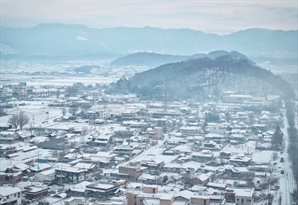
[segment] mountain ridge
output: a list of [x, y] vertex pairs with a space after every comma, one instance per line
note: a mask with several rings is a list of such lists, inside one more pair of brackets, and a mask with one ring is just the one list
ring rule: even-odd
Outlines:
[[262, 55], [273, 56], [297, 56], [297, 30], [285, 31], [253, 28], [239, 31], [229, 34], [222, 35], [210, 33], [206, 33], [202, 31], [189, 29], [165, 29], [152, 27], [136, 28], [125, 27], [109, 28], [90, 28], [84, 25], [76, 24], [61, 24], [40, 24], [34, 27], [26, 28], [1, 27], [1, 45], [12, 48], [15, 53], [25, 55], [42, 55], [51, 56], [60, 54], [69, 51], [75, 52], [80, 50], [97, 51], [103, 51], [125, 55], [137, 51], [149, 51], [159, 53], [165, 53], [173, 55], [191, 55], [195, 53], [210, 52], [214, 50], [227, 50], [229, 51], [236, 50], [248, 56]]

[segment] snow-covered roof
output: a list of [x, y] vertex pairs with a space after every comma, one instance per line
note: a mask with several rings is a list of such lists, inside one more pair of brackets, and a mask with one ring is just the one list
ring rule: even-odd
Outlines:
[[5, 186], [1, 186], [0, 189], [0, 196], [4, 197], [7, 196], [11, 195], [12, 194], [17, 193], [22, 191], [20, 188], [16, 187]]

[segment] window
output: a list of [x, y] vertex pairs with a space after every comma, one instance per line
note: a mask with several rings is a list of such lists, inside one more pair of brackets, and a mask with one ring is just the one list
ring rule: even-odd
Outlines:
[[18, 198], [20, 198], [20, 191], [18, 194]]
[[247, 199], [247, 202], [251, 202], [251, 199]]
[[136, 197], [138, 196], [134, 196], [134, 199], [138, 198]]
[[16, 197], [16, 193], [15, 192], [14, 197]]

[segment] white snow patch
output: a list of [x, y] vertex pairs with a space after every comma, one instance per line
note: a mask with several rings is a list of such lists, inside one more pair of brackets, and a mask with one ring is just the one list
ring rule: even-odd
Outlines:
[[75, 39], [77, 40], [86, 41], [90, 41], [86, 38], [81, 36], [76, 36]]

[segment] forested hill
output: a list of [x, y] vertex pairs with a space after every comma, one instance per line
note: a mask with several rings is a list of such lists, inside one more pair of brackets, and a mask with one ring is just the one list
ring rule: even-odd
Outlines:
[[160, 66], [156, 68], [137, 74], [129, 80], [125, 79], [122, 79], [112, 85], [111, 91], [118, 92], [136, 93], [142, 96], [161, 96], [166, 92], [169, 96], [183, 97], [187, 98], [207, 94], [206, 90], [214, 89], [227, 90], [231, 89], [241, 91], [241, 90], [250, 91], [254, 90], [267, 92], [269, 94], [274, 94], [280, 92], [289, 96], [293, 96], [294, 93], [289, 83], [280, 77], [267, 70], [261, 68], [257, 66], [251, 61], [244, 56], [236, 52], [226, 54], [213, 58], [207, 57], [189, 60], [177, 63], [172, 63]]
[[119, 58], [111, 62], [112, 65], [125, 66], [135, 65], [140, 66], [157, 67], [166, 64], [184, 61], [192, 59], [202, 58], [207, 57], [212, 59], [219, 56], [226, 55], [230, 55], [239, 58], [247, 58], [247, 57], [235, 51], [230, 52], [230, 53], [224, 50], [217, 50], [219, 51], [214, 51], [207, 54], [202, 53], [198, 54], [182, 56], [180, 55], [175, 55], [163, 54], [148, 52], [139, 52], [122, 57]]
[[165, 64], [183, 61], [190, 59], [192, 59], [207, 56], [204, 54], [198, 54], [190, 56], [172, 55], [165, 54], [161, 54], [149, 52], [140, 52], [136, 53], [130, 54], [129, 55], [122, 57], [119, 58], [111, 62], [111, 65], [123, 66], [127, 66], [134, 65], [141, 66], [156, 67]]

